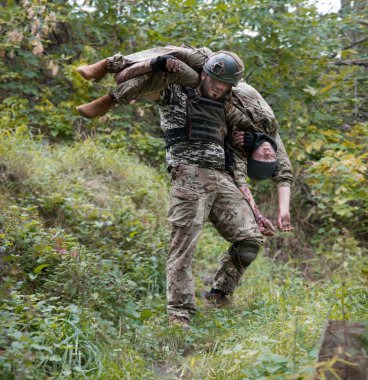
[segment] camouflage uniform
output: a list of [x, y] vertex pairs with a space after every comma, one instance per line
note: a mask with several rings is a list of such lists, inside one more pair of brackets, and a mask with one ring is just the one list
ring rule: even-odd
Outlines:
[[[228, 251], [216, 276], [216, 288], [222, 290], [227, 294], [232, 293], [246, 267], [254, 260], [263, 241], [252, 211], [241, 192], [235, 185], [232, 178], [225, 170], [225, 156], [224, 149], [220, 146], [210, 142], [202, 143], [185, 141], [170, 146], [167, 150], [167, 163], [171, 170], [171, 182], [170, 205], [168, 215], [168, 219], [172, 226], [171, 239], [167, 263], [168, 313], [188, 318], [195, 312], [194, 282], [192, 271], [192, 257], [204, 222], [209, 218], [223, 237], [233, 244]], [[171, 85], [162, 94], [160, 104], [161, 126], [164, 133], [171, 129], [186, 125], [186, 106], [187, 94], [181, 86]], [[229, 103], [227, 106], [226, 121], [228, 128], [237, 124], [246, 124], [250, 122]]]
[[[164, 54], [171, 54], [186, 63], [182, 65], [184, 71], [177, 73], [164, 73], [158, 72], [152, 73], [126, 81], [119, 85], [113, 93], [114, 97], [123, 103], [129, 103], [132, 99], [143, 98], [149, 98], [166, 88], [169, 85], [175, 83], [184, 86], [195, 87], [199, 80], [199, 76], [196, 70], [201, 70], [205, 61], [212, 52], [206, 48], [201, 48], [197, 49], [183, 45], [182, 47], [171, 46], [155, 48], [126, 56], [119, 54], [112, 57], [108, 58], [108, 70], [111, 72], [118, 72], [135, 62], [142, 61]], [[241, 80], [237, 86], [233, 88], [232, 102], [234, 106], [246, 115], [250, 115], [253, 123], [248, 125], [247, 130], [263, 132], [269, 135], [275, 139], [278, 145], [277, 158], [278, 164], [274, 175], [272, 179], [277, 186], [291, 186], [293, 180], [291, 163], [283, 144], [278, 131], [279, 127], [273, 111], [261, 95], [252, 86], [248, 85], [245, 81]], [[234, 174], [235, 183], [239, 186], [243, 185], [245, 181], [244, 173], [246, 173], [246, 160], [243, 160], [242, 164], [239, 163]]]

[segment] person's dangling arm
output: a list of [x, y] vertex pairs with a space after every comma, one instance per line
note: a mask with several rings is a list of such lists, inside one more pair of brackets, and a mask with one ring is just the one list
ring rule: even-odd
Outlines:
[[245, 175], [246, 171], [246, 163], [243, 157], [239, 157], [235, 152], [232, 152], [233, 162], [233, 171], [234, 181], [236, 185], [242, 193], [250, 206], [253, 212], [255, 219], [260, 230], [263, 235], [268, 236], [273, 236], [275, 229], [271, 221], [267, 218], [263, 216], [255, 202], [252, 194], [247, 184]]

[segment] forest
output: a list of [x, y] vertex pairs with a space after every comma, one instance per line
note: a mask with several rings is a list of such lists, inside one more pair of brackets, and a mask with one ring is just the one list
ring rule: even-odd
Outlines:
[[[368, 179], [368, 3], [364, 0], [342, 0], [338, 13], [319, 13], [313, 2], [304, 0], [121, 0], [32, 0], [0, 0], [0, 378], [5, 380], [42, 379], [265, 379], [341, 379], [333, 370], [333, 361], [317, 361], [327, 319], [368, 324]], [[228, 244], [209, 222], [204, 228], [194, 256], [194, 274], [198, 309], [188, 331], [168, 324], [166, 310], [166, 283], [165, 266], [171, 230], [166, 219], [171, 181], [165, 166], [165, 143], [160, 131], [160, 117], [156, 103], [150, 101], [119, 105], [102, 117], [87, 119], [78, 114], [76, 107], [108, 93], [116, 85], [111, 74], [98, 83], [84, 80], [75, 69], [121, 52], [125, 55], [150, 48], [171, 44], [234, 51], [245, 63], [244, 79], [260, 92], [275, 112], [284, 144], [292, 163], [294, 179], [291, 198], [292, 232], [279, 232], [266, 240], [264, 248], [246, 272], [232, 299], [232, 305], [225, 308], [207, 308], [203, 299]], [[248, 181], [260, 210], [277, 224], [277, 192], [272, 181]], [[368, 330], [361, 338], [362, 350], [368, 351]]]

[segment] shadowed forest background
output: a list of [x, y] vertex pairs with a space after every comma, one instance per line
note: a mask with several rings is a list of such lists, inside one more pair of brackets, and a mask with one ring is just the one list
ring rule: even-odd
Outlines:
[[[368, 120], [368, 6], [365, 1], [343, 1], [340, 12], [322, 15], [307, 1], [234, 0], [230, 1], [157, 0], [135, 1], [23, 1], [0, 1], [0, 281], [0, 378], [10, 379], [309, 379], [314, 373], [321, 334], [326, 318], [367, 321], [368, 304], [367, 211], [368, 201], [367, 172]], [[295, 176], [291, 203], [293, 234], [279, 233], [267, 240], [265, 249], [248, 270], [230, 308], [205, 310], [202, 298], [227, 244], [210, 225], [206, 226], [195, 256], [195, 277], [199, 310], [188, 333], [166, 325], [165, 264], [169, 233], [166, 217], [169, 181], [165, 166], [164, 142], [160, 135], [158, 108], [152, 103], [138, 103], [117, 107], [102, 118], [88, 120], [79, 116], [74, 108], [106, 93], [114, 86], [113, 76], [98, 83], [84, 81], [75, 70], [79, 65], [94, 62], [118, 52], [128, 54], [155, 46], [184, 44], [234, 51], [245, 61], [245, 80], [259, 91], [272, 107], [279, 122], [281, 135], [292, 162]], [[274, 221], [277, 215], [277, 194], [271, 181], [249, 183], [262, 212]]]

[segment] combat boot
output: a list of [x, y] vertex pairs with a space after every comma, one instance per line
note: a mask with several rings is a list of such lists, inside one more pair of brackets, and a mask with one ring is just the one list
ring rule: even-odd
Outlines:
[[107, 94], [89, 103], [81, 105], [77, 107], [76, 108], [79, 113], [83, 116], [87, 118], [94, 118], [96, 117], [105, 115], [116, 103], [113, 97], [109, 94]]
[[178, 316], [174, 314], [169, 314], [169, 325], [175, 326], [175, 325], [179, 326], [182, 330], [187, 331], [190, 329], [189, 323], [189, 319], [183, 316]]
[[207, 301], [207, 306], [211, 307], [215, 306], [216, 307], [224, 307], [229, 306], [231, 305], [231, 301], [227, 295], [223, 292], [220, 290], [215, 289], [211, 288], [210, 292], [205, 293], [205, 296], [204, 296]]
[[107, 58], [96, 63], [91, 65], [81, 66], [77, 68], [77, 72], [85, 79], [88, 80], [94, 79], [95, 83], [101, 80], [108, 72], [107, 71]]

